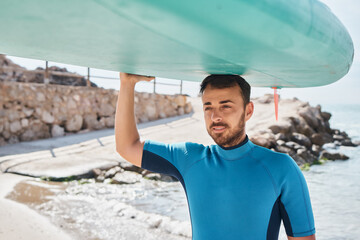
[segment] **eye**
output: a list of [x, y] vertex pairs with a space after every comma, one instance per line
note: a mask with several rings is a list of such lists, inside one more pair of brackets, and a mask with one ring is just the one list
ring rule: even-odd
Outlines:
[[231, 106], [225, 105], [224, 104], [223, 108], [231, 108]]
[[207, 111], [213, 109], [210, 107], [205, 107], [205, 109], [203, 110]]

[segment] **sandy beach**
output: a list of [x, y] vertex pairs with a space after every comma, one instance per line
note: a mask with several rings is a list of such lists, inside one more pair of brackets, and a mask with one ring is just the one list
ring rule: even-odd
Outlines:
[[0, 218], [0, 239], [23, 240], [31, 239], [44, 240], [52, 239], [57, 240], [65, 240], [72, 239], [67, 233], [57, 226], [52, 225], [47, 218], [40, 215], [29, 207], [6, 198], [7, 194], [13, 189], [16, 184], [29, 178], [13, 174], [4, 174], [0, 173], [0, 207], [1, 211]]

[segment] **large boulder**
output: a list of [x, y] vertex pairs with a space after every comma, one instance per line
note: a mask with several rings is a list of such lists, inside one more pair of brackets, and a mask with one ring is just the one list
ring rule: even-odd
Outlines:
[[325, 143], [329, 143], [333, 141], [333, 139], [331, 135], [325, 132], [321, 133], [316, 133], [312, 134], [311, 138], [310, 139], [312, 143], [320, 146], [324, 145]]
[[269, 129], [275, 134], [282, 133], [286, 136], [290, 136], [292, 131], [294, 130], [293, 126], [292, 126], [291, 122], [286, 122], [284, 121], [270, 126]]
[[276, 146], [276, 141], [275, 136], [272, 132], [268, 131], [262, 131], [250, 137], [250, 139], [254, 144], [265, 147], [266, 148], [271, 148]]
[[303, 134], [294, 132], [291, 137], [290, 139], [295, 142], [306, 147], [306, 148], [310, 148], [312, 144], [310, 139], [306, 136]]
[[318, 158], [323, 159], [325, 159], [323, 158], [330, 160], [345, 160], [349, 159], [349, 157], [341, 153], [331, 153], [325, 150], [320, 153], [320, 157]]
[[58, 137], [63, 136], [65, 135], [65, 131], [63, 127], [61, 127], [58, 125], [53, 125], [51, 131], [52, 138], [53, 137]]
[[77, 114], [74, 115], [69, 117], [71, 118], [67, 120], [66, 125], [65, 127], [68, 132], [75, 132], [79, 131], [82, 127], [83, 123], [83, 117], [81, 115]]

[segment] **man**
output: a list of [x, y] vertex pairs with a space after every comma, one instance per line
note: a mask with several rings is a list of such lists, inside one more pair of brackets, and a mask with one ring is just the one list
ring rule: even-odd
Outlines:
[[224, 240], [235, 239], [258, 240], [278, 239], [279, 228], [282, 219], [289, 239], [315, 240], [315, 229], [313, 216], [307, 184], [299, 168], [292, 158], [285, 154], [272, 151], [254, 144], [249, 139], [245, 132], [245, 124], [253, 114], [254, 106], [250, 99], [250, 86], [244, 79], [237, 75], [210, 75], [202, 81], [201, 88], [204, 114], [207, 131], [217, 145], [205, 146], [189, 142], [174, 144], [166, 144], [148, 140], [144, 142], [140, 140], [135, 121], [134, 112], [134, 88], [136, 83], [143, 80], [150, 81], [155, 78], [123, 73], [120, 73], [120, 89], [117, 106], [115, 127], [117, 152], [131, 163], [142, 168], [161, 173], [169, 174], [179, 179], [184, 188], [187, 197], [191, 219], [193, 240]]

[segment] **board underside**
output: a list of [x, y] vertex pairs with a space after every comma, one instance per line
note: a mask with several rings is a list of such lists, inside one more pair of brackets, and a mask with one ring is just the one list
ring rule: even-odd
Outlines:
[[328, 7], [319, 1], [311, 0], [201, 0], [194, 1], [149, 0], [89, 0], [85, 1], [77, 0], [36, 0], [30, 1], [0, 0], [0, 53], [21, 57], [51, 61], [107, 70], [126, 72], [180, 80], [201, 81], [209, 74], [241, 74], [253, 87], [309, 87], [326, 85], [338, 80], [348, 72], [353, 60], [354, 48], [349, 33]]

